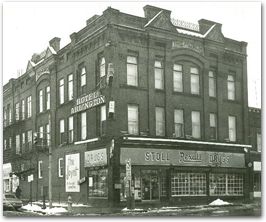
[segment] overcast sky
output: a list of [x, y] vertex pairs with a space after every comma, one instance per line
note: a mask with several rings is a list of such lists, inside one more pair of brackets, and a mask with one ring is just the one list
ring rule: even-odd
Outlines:
[[247, 51], [248, 57], [248, 77], [249, 99], [249, 106], [256, 107], [261, 107], [261, 5], [257, 2], [203, 2], [141, 2], [55, 2], [57, 3], [49, 2], [27, 2], [25, 3], [13, 2], [4, 3], [3, 10], [3, 84], [7, 83], [10, 78], [17, 78], [19, 71], [25, 72], [27, 64], [33, 53], [39, 53], [48, 47], [48, 42], [55, 36], [61, 38], [61, 48], [70, 42], [69, 35], [85, 27], [86, 20], [95, 14], [101, 15], [104, 10], [109, 6], [117, 9], [123, 12], [139, 16], [144, 16], [143, 7], [148, 4], [164, 8], [172, 11], [172, 17], [194, 23], [203, 18], [221, 23], [224, 36], [230, 38], [248, 43], [248, 47]]

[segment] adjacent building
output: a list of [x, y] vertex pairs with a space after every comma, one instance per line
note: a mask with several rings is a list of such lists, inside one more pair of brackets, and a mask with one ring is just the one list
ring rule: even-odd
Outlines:
[[69, 194], [75, 202], [97, 204], [124, 204], [130, 192], [136, 201], [143, 202], [184, 203], [188, 201], [207, 202], [217, 198], [248, 200], [252, 191], [249, 154], [253, 148], [250, 140], [249, 115], [247, 88], [247, 43], [225, 37], [222, 32], [222, 24], [204, 19], [199, 20], [197, 25], [171, 18], [171, 11], [148, 5], [144, 9], [144, 18], [130, 15], [109, 7], [100, 16], [96, 15], [88, 19], [84, 28], [70, 35], [71, 43], [60, 49], [60, 39], [56, 37], [51, 40], [47, 49], [38, 54], [34, 54], [28, 63], [26, 72], [17, 79], [11, 79], [4, 87], [4, 191], [13, 191], [19, 183], [22, 190], [22, 198], [41, 199], [48, 196], [49, 182], [49, 154], [52, 158], [51, 164], [52, 170], [51, 184], [53, 201], [66, 201]]

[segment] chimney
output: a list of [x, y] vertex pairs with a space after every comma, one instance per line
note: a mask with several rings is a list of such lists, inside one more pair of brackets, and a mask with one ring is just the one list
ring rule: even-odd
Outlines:
[[171, 11], [157, 7], [149, 5], [145, 5], [143, 9], [144, 9], [144, 14], [146, 19], [147, 17], [148, 21], [150, 20], [161, 11], [165, 11], [164, 12], [170, 20]]
[[204, 19], [202, 19], [198, 21], [199, 25], [199, 30], [201, 34], [205, 34], [215, 23], [218, 28], [219, 26], [220, 32], [221, 30], [222, 24], [212, 21]]
[[60, 41], [61, 39], [57, 37], [55, 37], [49, 41], [49, 43], [50, 47], [52, 47], [57, 53], [60, 49]]

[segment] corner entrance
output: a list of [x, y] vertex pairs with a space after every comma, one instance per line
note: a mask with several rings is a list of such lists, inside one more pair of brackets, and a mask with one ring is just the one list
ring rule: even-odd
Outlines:
[[158, 174], [157, 170], [142, 170], [141, 173], [141, 186], [142, 196], [142, 200], [159, 200], [159, 185]]

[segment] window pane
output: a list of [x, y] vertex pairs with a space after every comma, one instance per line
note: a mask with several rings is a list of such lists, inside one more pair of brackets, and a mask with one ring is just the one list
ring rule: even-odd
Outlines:
[[86, 71], [84, 66], [81, 71], [81, 86], [87, 85], [86, 84]]
[[47, 86], [46, 90], [46, 94], [47, 98], [46, 99], [46, 109], [49, 110], [50, 108], [50, 86]]
[[61, 79], [60, 82], [59, 94], [61, 94], [59, 96], [60, 104], [63, 104], [64, 102], [64, 79]]
[[130, 85], [137, 86], [138, 84], [138, 80], [137, 65], [135, 64], [127, 64], [127, 84]]
[[175, 69], [173, 73], [174, 87], [174, 91], [181, 92], [183, 91], [182, 72], [180, 71], [175, 71]]
[[60, 120], [60, 133], [64, 133], [65, 129], [64, 124], [64, 120], [62, 120], [64, 119]]
[[199, 94], [199, 76], [194, 74], [191, 74], [191, 93], [194, 94]]
[[192, 111], [192, 137], [196, 138], [200, 138], [201, 137], [200, 122], [200, 113], [196, 111]]
[[105, 67], [105, 59], [103, 56], [100, 60], [100, 77], [101, 77], [105, 76], [106, 72]]
[[127, 56], [127, 63], [137, 64], [137, 58], [132, 56]]
[[199, 74], [199, 72], [197, 68], [193, 67], [190, 68], [190, 73], [197, 74]]
[[27, 99], [27, 114], [28, 118], [31, 117], [31, 97], [30, 95]]
[[216, 115], [214, 113], [210, 113], [210, 127], [216, 127]]
[[156, 119], [156, 136], [164, 136], [165, 134], [165, 121], [164, 108], [158, 107], [156, 107], [156, 117], [155, 115]]
[[68, 76], [68, 100], [72, 100], [73, 98], [73, 74], [72, 74]]
[[158, 89], [162, 89], [164, 88], [163, 75], [163, 69], [155, 68], [155, 88]]
[[228, 95], [228, 99], [231, 100], [235, 100], [235, 84], [234, 77], [232, 75], [228, 75], [227, 81]]
[[26, 119], [25, 118], [25, 100], [22, 100], [21, 105], [22, 106], [21, 108], [22, 110], [21, 109], [22, 115], [22, 120]]
[[236, 141], [236, 117], [232, 116], [230, 116], [228, 117], [229, 133], [229, 140], [232, 141]]
[[87, 127], [86, 112], [82, 112], [84, 113], [81, 113], [81, 139], [83, 140], [87, 138], [87, 129], [86, 125]]
[[139, 126], [138, 125], [138, 106], [130, 105], [128, 105], [128, 133], [131, 134], [136, 134], [140, 133], [138, 131]]
[[106, 119], [106, 105], [102, 105], [104, 106], [101, 106], [101, 121], [105, 121]]

